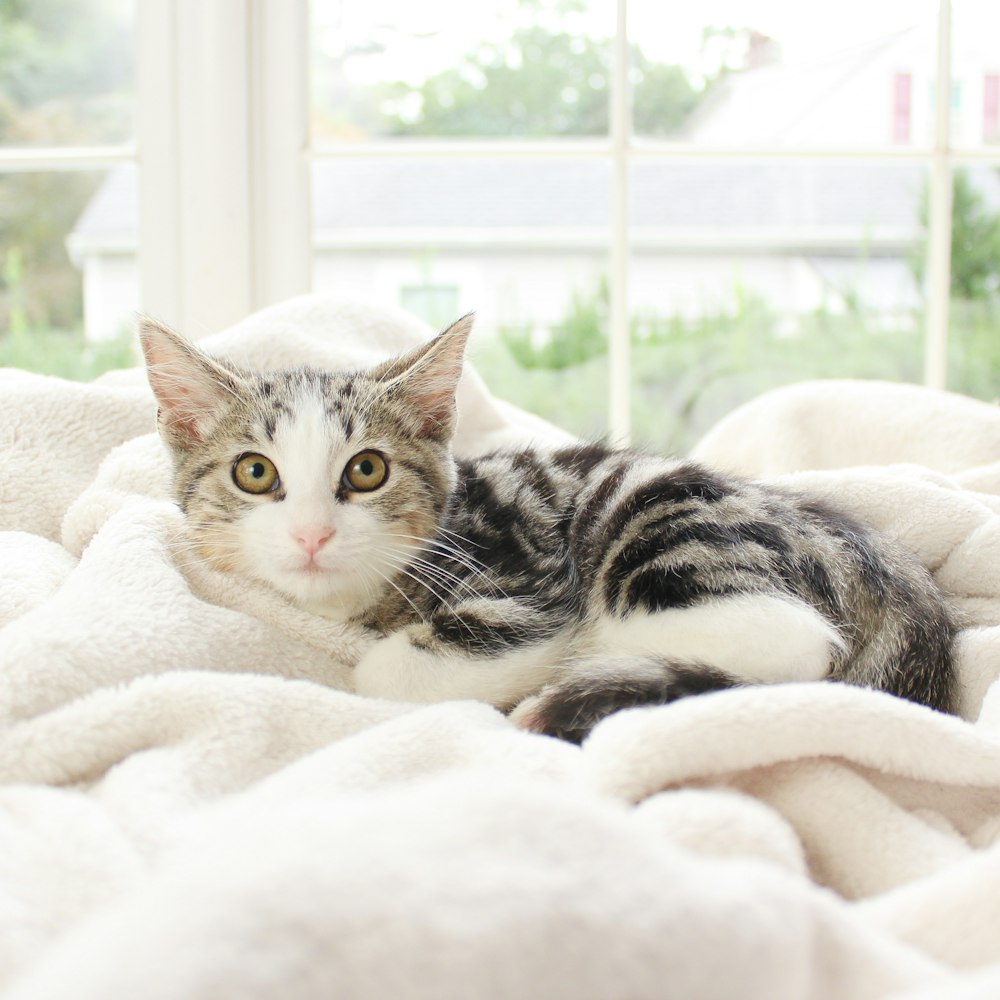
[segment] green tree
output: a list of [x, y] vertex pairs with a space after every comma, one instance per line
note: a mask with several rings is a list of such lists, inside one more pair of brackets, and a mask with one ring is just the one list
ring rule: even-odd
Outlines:
[[[29, 146], [115, 142], [126, 139], [131, 129], [129, 83], [132, 73], [131, 45], [123, 0], [0, 0], [0, 144]], [[67, 256], [63, 239], [101, 180], [96, 174], [32, 172], [0, 175], [0, 333], [18, 323], [34, 328], [78, 326], [81, 309], [80, 277]]]
[[[951, 292], [957, 299], [980, 300], [990, 298], [1000, 293], [1000, 213], [990, 208], [968, 169], [961, 168], [954, 171], [951, 252]], [[924, 282], [926, 263], [926, 237], [917, 248], [912, 264], [915, 276], [920, 285]], [[926, 186], [921, 199], [920, 220], [926, 231], [929, 215], [929, 194]]]
[[[427, 79], [416, 91], [405, 83], [394, 83], [385, 88], [382, 104], [386, 132], [399, 135], [548, 137], [607, 135], [609, 124], [608, 92], [611, 73], [611, 44], [607, 38], [596, 38], [577, 27], [560, 27], [561, 22], [543, 18], [515, 27], [507, 40], [482, 44], [464, 55], [458, 64]], [[636, 47], [632, 52], [634, 122], [639, 133], [666, 136], [678, 130], [705, 92], [694, 87], [681, 67], [652, 62]], [[522, 1], [522, 7], [534, 13], [539, 4]], [[576, 6], [563, 0], [562, 14]]]
[[602, 278], [593, 292], [576, 290], [572, 292], [569, 308], [564, 319], [547, 330], [544, 338], [536, 340], [531, 329], [507, 327], [501, 329], [500, 335], [509, 352], [522, 368], [561, 371], [587, 362], [606, 353], [608, 349], [606, 333], [609, 311], [609, 291], [607, 279]]
[[517, 29], [509, 40], [499, 44], [486, 44], [467, 54], [459, 64], [429, 78], [419, 88], [419, 113], [410, 120], [398, 112], [411, 88], [402, 83], [392, 86], [385, 103], [388, 131], [401, 135], [471, 136], [510, 136], [597, 135], [607, 132], [608, 43], [566, 33], [553, 33], [538, 24]]

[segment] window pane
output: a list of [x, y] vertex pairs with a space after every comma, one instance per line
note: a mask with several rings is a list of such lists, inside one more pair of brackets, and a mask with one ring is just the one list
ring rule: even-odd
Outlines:
[[750, 397], [782, 383], [817, 377], [868, 377], [917, 381], [922, 378], [924, 327], [923, 272], [927, 178], [925, 168], [911, 163], [713, 162], [696, 164], [640, 163], [632, 169], [633, 248], [630, 296], [633, 355], [633, 419], [636, 441], [667, 451], [684, 451], [723, 414]]
[[0, 174], [0, 364], [76, 378], [87, 378], [109, 368], [132, 364], [130, 332], [137, 304], [136, 223], [137, 219], [135, 169], [129, 166], [107, 174], [36, 172]]
[[931, 135], [937, 0], [840, 0], [834, 16], [822, 16], [814, 4], [758, 0], [705, 0], [697, 4], [666, 4], [659, 0], [630, 0], [629, 31], [634, 44], [635, 126], [638, 135], [672, 138], [699, 145], [747, 148], [766, 146], [818, 148], [928, 145]]
[[418, 161], [397, 159], [318, 161], [313, 169], [315, 289], [406, 307], [438, 328], [470, 310], [478, 314], [471, 358], [495, 394], [584, 435], [606, 432], [607, 374], [606, 370], [607, 256], [611, 185], [609, 164], [589, 161], [559, 160], [528, 162], [477, 159]]
[[603, 0], [506, 0], [468, 4], [437, 0], [416, 4], [407, 0], [314, 0], [313, 7], [313, 133], [318, 140], [348, 141], [387, 136], [474, 137], [601, 136], [608, 131], [608, 90], [613, 8]]
[[996, 400], [1000, 384], [1000, 169], [996, 166], [959, 167], [955, 172], [953, 186], [953, 222], [951, 268], [951, 317], [948, 346], [948, 388], [987, 400]]
[[0, 4], [0, 146], [88, 145], [126, 141], [133, 135], [133, 0], [33, 0], [29, 2]]
[[1000, 8], [994, 0], [953, 0], [952, 93], [952, 139], [956, 145], [966, 147], [995, 146], [1000, 154], [1000, 51], [995, 41], [1000, 35]]

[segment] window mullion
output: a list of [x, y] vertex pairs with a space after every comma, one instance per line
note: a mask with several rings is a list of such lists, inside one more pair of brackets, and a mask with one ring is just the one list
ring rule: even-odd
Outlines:
[[934, 145], [932, 163], [928, 238], [927, 291], [928, 309], [925, 354], [925, 383], [931, 387], [944, 388], [947, 380], [947, 345], [950, 308], [952, 217], [951, 102], [952, 81], [951, 74], [951, 0], [939, 0], [936, 73]]
[[628, 444], [631, 436], [631, 368], [628, 307], [629, 249], [629, 213], [628, 192], [631, 115], [627, 21], [627, 0], [616, 0], [616, 27], [613, 50], [611, 101], [612, 176], [613, 180], [612, 201], [609, 296], [610, 300], [609, 341], [609, 430], [612, 441], [622, 445]]
[[198, 337], [235, 322], [252, 311], [308, 289], [310, 274], [308, 163], [307, 159], [306, 0], [145, 0], [140, 6], [139, 55], [140, 260], [142, 308]]
[[251, 295], [254, 309], [263, 307], [310, 290], [312, 261], [311, 244], [308, 94], [308, 7], [306, 0], [250, 0], [250, 181], [252, 244], [252, 272]]

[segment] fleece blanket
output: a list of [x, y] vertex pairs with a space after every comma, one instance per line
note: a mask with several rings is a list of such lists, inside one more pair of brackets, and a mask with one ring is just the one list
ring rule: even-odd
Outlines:
[[[169, 489], [169, 461], [154, 432], [154, 403], [140, 370], [80, 385], [10, 370], [0, 374], [0, 992], [2, 1000], [256, 998], [672, 998], [861, 1000], [1000, 997], [1000, 530], [1000, 413], [991, 406], [921, 389], [857, 383], [813, 386], [765, 397], [718, 426], [696, 449], [700, 458], [745, 472], [779, 475], [850, 508], [915, 549], [960, 608], [961, 717], [944, 716], [882, 694], [820, 683], [726, 691], [611, 717], [579, 748], [517, 730], [495, 709], [472, 701], [416, 706], [359, 698], [348, 691], [360, 636], [204, 566], [190, 553]], [[430, 332], [402, 314], [310, 297], [267, 310], [203, 342], [250, 365], [358, 365], [403, 349]], [[471, 371], [462, 384], [459, 450], [469, 454], [514, 441], [563, 438], [562, 433], [492, 398]]]

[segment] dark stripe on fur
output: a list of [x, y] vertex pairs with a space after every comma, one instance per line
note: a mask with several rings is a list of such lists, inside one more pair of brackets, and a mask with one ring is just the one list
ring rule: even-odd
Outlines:
[[601, 668], [567, 680], [542, 691], [539, 704], [533, 708], [527, 721], [532, 730], [579, 744], [599, 721], [616, 712], [628, 708], [668, 704], [679, 699], [732, 687], [737, 684], [736, 680], [720, 671], [702, 665], [667, 661], [652, 657], [620, 658], [602, 664], [595, 658], [593, 664]]
[[523, 626], [503, 622], [487, 621], [469, 611], [446, 615], [442, 615], [434, 619], [432, 625], [435, 638], [473, 653], [489, 655], [498, 655], [511, 648], [521, 644], [525, 641], [525, 631]]
[[602, 528], [602, 532], [608, 540], [615, 540], [641, 515], [656, 514], [660, 505], [669, 504], [684, 507], [718, 504], [728, 493], [721, 480], [690, 465], [686, 465], [656, 477], [644, 483], [622, 500], [611, 513]]
[[576, 478], [583, 479], [588, 478], [595, 468], [609, 456], [610, 452], [606, 446], [591, 444], [559, 449], [552, 456], [553, 463], [557, 468], [572, 473]]

